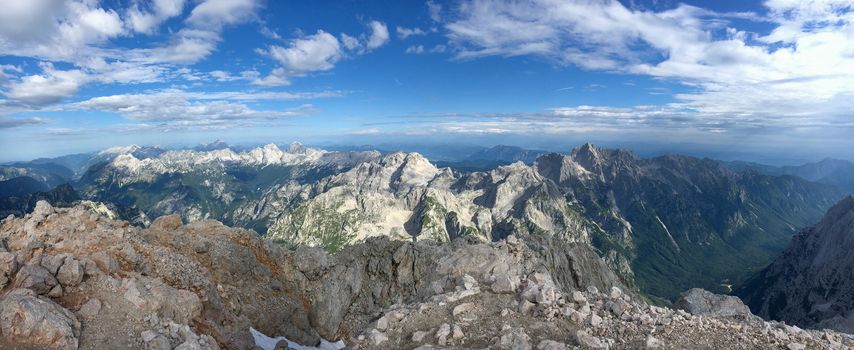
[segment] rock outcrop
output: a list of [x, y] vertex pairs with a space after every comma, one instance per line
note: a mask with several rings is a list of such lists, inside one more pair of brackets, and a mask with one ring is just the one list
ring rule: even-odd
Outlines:
[[696, 315], [707, 316], [711, 318], [733, 318], [737, 319], [748, 320], [755, 317], [750, 311], [748, 307], [737, 297], [728, 295], [718, 295], [698, 288], [694, 288], [683, 293], [673, 306], [677, 309], [683, 310], [691, 314]]
[[[151, 348], [186, 347], [208, 349], [251, 349], [255, 344], [249, 329], [253, 328], [264, 334], [283, 336], [297, 343], [313, 345], [323, 340], [350, 339], [394, 304], [420, 302], [463, 285], [483, 284], [499, 293], [511, 295], [525, 288], [532, 301], [552, 303], [557, 289], [626, 287], [589, 247], [547, 238], [525, 241], [514, 239], [497, 243], [477, 243], [461, 239], [452, 243], [412, 242], [374, 238], [331, 255], [316, 247], [299, 247], [296, 251], [264, 239], [250, 230], [228, 228], [217, 221], [199, 221], [184, 226], [179, 216], [160, 217], [144, 230], [104, 216], [86, 206], [55, 209], [45, 202], [38, 203], [36, 211], [21, 218], [8, 218], [0, 223], [0, 274], [6, 282], [0, 293], [3, 316], [8, 320], [1, 329], [4, 338], [22, 346], [93, 349], [108, 348]], [[533, 276], [544, 288], [529, 287], [526, 276]], [[20, 309], [35, 315], [23, 317]], [[20, 318], [31, 320], [21, 325]], [[55, 342], [48, 345], [41, 338]]]
[[785, 321], [802, 327], [819, 328], [828, 328], [846, 332], [854, 332], [854, 281], [851, 277], [854, 272], [854, 196], [848, 196], [830, 209], [822, 220], [815, 226], [805, 230], [794, 237], [789, 247], [770, 265], [759, 273], [736, 292], [741, 296], [754, 312], [764, 318]]

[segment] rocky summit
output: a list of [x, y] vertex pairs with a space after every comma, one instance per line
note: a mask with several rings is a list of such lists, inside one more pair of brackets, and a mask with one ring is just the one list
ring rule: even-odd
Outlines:
[[184, 224], [179, 216], [160, 217], [145, 229], [109, 217], [89, 206], [56, 209], [43, 200], [27, 216], [5, 218], [0, 226], [0, 349], [343, 349], [443, 348], [550, 349], [845, 349], [854, 344], [851, 336], [831, 331], [807, 330], [758, 319], [738, 308], [739, 303], [707, 292], [691, 291], [678, 302], [679, 310], [649, 305], [635, 290], [627, 286], [588, 245], [568, 242], [547, 235], [513, 236], [487, 243], [462, 237], [447, 243], [391, 240], [385, 237], [371, 238], [332, 254], [315, 247], [286, 248], [245, 229], [231, 228], [211, 219]]

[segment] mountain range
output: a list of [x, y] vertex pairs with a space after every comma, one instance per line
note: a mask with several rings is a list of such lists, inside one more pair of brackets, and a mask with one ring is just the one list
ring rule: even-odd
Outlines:
[[[787, 245], [792, 234], [816, 222], [843, 194], [838, 188], [792, 176], [740, 170], [714, 160], [672, 155], [643, 159], [629, 151], [605, 149], [586, 144], [565, 155], [501, 146], [469, 156], [468, 160], [507, 163], [482, 170], [440, 167], [418, 153], [367, 151], [327, 151], [293, 143], [282, 149], [274, 144], [236, 152], [220, 141], [188, 150], [168, 150], [135, 146], [111, 148], [85, 157], [76, 156], [52, 163], [48, 161], [4, 166], [5, 171], [19, 175], [33, 174], [48, 187], [46, 180], [55, 175], [71, 183], [73, 187], [60, 202], [81, 198], [103, 203], [121, 217], [142, 226], [159, 216], [178, 213], [187, 221], [216, 219], [230, 225], [245, 227], [290, 246], [305, 245], [321, 246], [331, 253], [375, 235], [404, 240], [449, 241], [462, 236], [479, 241], [495, 241], [511, 235], [545, 234], [594, 247], [626, 285], [634, 286], [655, 299], [674, 300], [682, 290], [699, 286], [722, 293], [771, 261]], [[27, 199], [4, 195], [17, 201], [14, 208], [31, 208], [39, 194]], [[44, 166], [70, 166], [66, 172], [44, 172]], [[41, 194], [46, 187], [32, 188]]]

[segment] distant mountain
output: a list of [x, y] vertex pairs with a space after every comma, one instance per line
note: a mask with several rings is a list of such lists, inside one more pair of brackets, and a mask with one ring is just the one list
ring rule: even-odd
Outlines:
[[80, 199], [78, 195], [71, 185], [67, 184], [63, 184], [45, 192], [33, 192], [10, 196], [0, 195], [0, 219], [13, 215], [20, 217], [32, 211], [36, 204], [40, 200], [46, 200], [59, 206], [69, 206]]
[[202, 152], [206, 151], [210, 151], [228, 149], [229, 145], [223, 141], [221, 140], [214, 140], [216, 141], [206, 144], [202, 144], [197, 146], [193, 148], [193, 150]]
[[498, 161], [512, 163], [520, 161], [526, 164], [531, 164], [539, 157], [550, 152], [539, 150], [530, 150], [514, 146], [498, 145], [487, 149], [476, 152], [467, 157], [466, 160], [471, 161], [485, 160], [490, 161]]
[[456, 170], [469, 172], [474, 171], [486, 171], [503, 165], [507, 165], [516, 162], [522, 162], [529, 165], [533, 163], [539, 156], [550, 152], [538, 150], [530, 150], [512, 146], [499, 145], [491, 148], [481, 150], [476, 152], [461, 160], [451, 161], [437, 161], [436, 165], [442, 167], [450, 167]]
[[830, 209], [818, 224], [797, 234], [789, 246], [776, 260], [736, 291], [755, 313], [765, 318], [783, 321], [803, 327], [816, 328], [828, 328], [849, 333], [854, 332], [854, 265], [854, 196], [848, 196]]
[[286, 245], [315, 245], [334, 252], [372, 236], [388, 236], [396, 239], [445, 241], [464, 236], [481, 241], [496, 241], [511, 235], [547, 234], [565, 241], [594, 246], [609, 266], [620, 274], [627, 285], [635, 284], [648, 294], [673, 300], [682, 290], [697, 287], [720, 291], [770, 262], [787, 244], [793, 232], [814, 223], [843, 195], [833, 187], [790, 176], [772, 176], [753, 171], [735, 172], [716, 161], [683, 156], [640, 158], [630, 151], [603, 149], [587, 144], [567, 154], [542, 154], [531, 164], [525, 164], [532, 151], [501, 147], [483, 154], [496, 159], [518, 159], [515, 163], [479, 170], [439, 167], [419, 153], [364, 151], [331, 152], [294, 143], [285, 148], [269, 145], [238, 152], [228, 148], [208, 151], [143, 149], [138, 146], [107, 149], [92, 157], [97, 160], [75, 184], [82, 198], [108, 204], [125, 219], [144, 225], [157, 216], [178, 213], [188, 222], [209, 218], [252, 229]]
[[20, 176], [22, 177], [17, 177], [7, 180], [0, 181], [0, 197], [18, 197], [29, 194], [46, 191], [49, 189], [45, 184], [30, 177], [26, 176]]
[[333, 250], [375, 235], [385, 235], [402, 239], [448, 240], [463, 235], [486, 241], [499, 239], [512, 233], [521, 235], [543, 232], [574, 242], [586, 242], [598, 248], [611, 266], [629, 281], [635, 277], [642, 290], [670, 299], [686, 288], [701, 286], [712, 290], [728, 291], [724, 286], [763, 266], [785, 247], [792, 233], [815, 222], [828, 207], [843, 195], [832, 188], [790, 176], [776, 177], [753, 173], [738, 174], [711, 160], [677, 156], [642, 159], [627, 151], [600, 149], [588, 144], [566, 155], [552, 153], [539, 157], [532, 166], [516, 163], [484, 172], [460, 173], [436, 167], [418, 154], [394, 153], [294, 191], [301, 193], [288, 198], [297, 198], [269, 230], [267, 236], [291, 244], [321, 245]]
[[0, 181], [4, 181], [22, 177], [26, 177], [38, 182], [45, 188], [52, 188], [58, 185], [70, 182], [74, 175], [73, 171], [61, 165], [52, 163], [19, 163], [21, 162], [4, 165], [0, 165]]
[[368, 158], [380, 156], [377, 152], [328, 152], [306, 147], [298, 143], [293, 143], [283, 150], [273, 144], [238, 153], [228, 149], [209, 151], [180, 150], [164, 152], [155, 157], [140, 159], [131, 152], [124, 152], [109, 161], [94, 166], [75, 184], [87, 199], [114, 204], [124, 218], [142, 225], [161, 215], [179, 213], [188, 221], [211, 218], [265, 232], [270, 223], [281, 214], [283, 203], [268, 203], [267, 196], [277, 198], [279, 186], [295, 186], [316, 181], [325, 176], [336, 173]]
[[778, 167], [755, 163], [738, 161], [732, 162], [724, 162], [732, 169], [738, 171], [745, 171], [750, 170], [770, 175], [790, 175], [797, 176], [812, 181], [831, 185], [835, 186], [846, 193], [854, 194], [854, 162], [838, 159], [826, 158], [820, 161], [796, 166], [786, 166]]

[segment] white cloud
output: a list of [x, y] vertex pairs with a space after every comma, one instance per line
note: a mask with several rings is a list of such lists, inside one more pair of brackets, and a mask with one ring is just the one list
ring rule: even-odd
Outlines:
[[427, 9], [428, 7], [428, 12], [431, 19], [436, 22], [440, 22], [442, 20], [441, 15], [442, 9], [442, 5], [436, 3], [432, 0], [428, 0], [426, 3]]
[[378, 21], [372, 21], [368, 24], [371, 29], [371, 33], [369, 38], [366, 44], [367, 49], [370, 50], [378, 48], [389, 42], [390, 36], [387, 26], [383, 23]]
[[[197, 75], [180, 73], [175, 65], [195, 63], [211, 54], [221, 40], [221, 32], [224, 26], [238, 23], [254, 18], [254, 12], [259, 6], [257, 0], [208, 0], [197, 3], [184, 22], [184, 27], [171, 34], [167, 43], [149, 48], [129, 48], [113, 47], [112, 40], [135, 32], [151, 34], [167, 19], [182, 15], [187, 0], [154, 0], [150, 2], [132, 1], [126, 8], [117, 10], [105, 8], [98, 0], [28, 0], [4, 4], [0, 16], [0, 55], [31, 57], [46, 63], [41, 64], [42, 72], [23, 76], [13, 76], [0, 72], [5, 88], [3, 94], [10, 98], [34, 107], [57, 102], [76, 94], [83, 85], [94, 83], [112, 84], [117, 83], [127, 84], [161, 82], [170, 79], [196, 79]], [[53, 62], [70, 63], [74, 68], [55, 69]]]
[[194, 8], [186, 21], [191, 25], [197, 28], [203, 28], [210, 30], [219, 31], [222, 26], [242, 22], [252, 17], [258, 6], [258, 1], [254, 0], [208, 0], [201, 3]]
[[408, 28], [397, 26], [396, 29], [397, 34], [400, 39], [404, 40], [411, 36], [418, 36], [425, 35], [428, 33], [420, 28]]
[[361, 45], [361, 44], [358, 39], [345, 33], [341, 33], [341, 41], [345, 48], [349, 50], [354, 50], [358, 49]]
[[[463, 2], [458, 9], [459, 16], [446, 23], [449, 41], [460, 60], [488, 56], [538, 56], [557, 63], [574, 65], [587, 69], [639, 74], [673, 80], [693, 88], [693, 92], [674, 95], [679, 101], [672, 107], [694, 111], [697, 119], [711, 114], [726, 115], [732, 120], [743, 119], [747, 116], [797, 116], [828, 120], [844, 114], [849, 115], [854, 108], [854, 41], [854, 9], [847, 0], [799, 1], [772, 0], [765, 3], [769, 10], [767, 19], [751, 14], [720, 14], [684, 4], [661, 12], [627, 8], [616, 0], [577, 1], [530, 0], [524, 1], [494, 1], [474, 0]], [[737, 17], [741, 20], [771, 21], [776, 27], [767, 35], [746, 32], [733, 27], [727, 17]], [[793, 122], [779, 117], [779, 122]]]
[[148, 8], [138, 2], [131, 6], [127, 11], [127, 15], [130, 26], [135, 32], [149, 34], [153, 33], [156, 28], [167, 19], [180, 15], [183, 11], [185, 4], [185, 0], [153, 0]]
[[117, 113], [133, 121], [145, 123], [166, 123], [179, 124], [196, 123], [207, 125], [218, 123], [226, 124], [232, 121], [255, 122], [262, 120], [273, 120], [281, 118], [305, 115], [313, 112], [313, 107], [306, 105], [287, 110], [260, 110], [251, 107], [244, 102], [255, 100], [281, 100], [309, 98], [315, 97], [310, 95], [265, 93], [254, 95], [250, 93], [225, 93], [211, 94], [187, 92], [179, 90], [165, 90], [158, 92], [143, 94], [125, 94], [102, 96], [62, 106], [62, 110], [93, 110]]
[[8, 91], [4, 93], [7, 97], [32, 105], [42, 105], [60, 101], [75, 94], [82, 85], [92, 79], [80, 70], [59, 70], [54, 68], [52, 64], [46, 63], [41, 65], [42, 69], [42, 74], [36, 75], [28, 75], [23, 77], [19, 80], [8, 85]]
[[404, 51], [407, 53], [416, 54], [420, 54], [425, 52], [425, 49], [423, 45], [412, 45], [414, 46], [410, 46]]
[[301, 38], [292, 40], [287, 47], [283, 47], [275, 45], [269, 47], [266, 53], [271, 57], [279, 62], [290, 74], [299, 75], [315, 71], [323, 71], [332, 69], [337, 61], [341, 59], [342, 54], [339, 42], [334, 36], [319, 29], [317, 33]]

